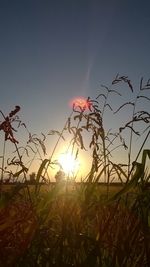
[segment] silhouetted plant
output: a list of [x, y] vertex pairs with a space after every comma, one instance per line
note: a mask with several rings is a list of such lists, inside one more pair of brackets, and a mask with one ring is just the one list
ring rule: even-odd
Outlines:
[[[117, 75], [109, 87], [103, 85], [100, 93], [96, 99], [87, 98], [84, 103], [73, 103], [73, 109], [62, 130], [50, 130], [49, 135], [57, 135], [57, 140], [50, 157], [46, 155], [45, 134], [40, 138], [30, 133], [25, 125], [16, 117], [18, 124], [23, 125], [27, 131], [29, 138], [25, 147], [19, 147], [14, 136], [14, 126], [5, 137], [5, 146], [8, 141], [14, 144], [16, 156], [6, 162], [9, 166], [14, 165], [19, 167], [16, 173], [12, 172], [13, 177], [18, 179], [23, 172], [27, 179], [27, 165], [23, 163], [24, 155], [32, 156], [28, 164], [32, 164], [38, 154], [41, 162], [34, 179], [35, 184], [27, 187], [30, 198], [26, 198], [25, 184], [18, 184], [8, 192], [1, 193], [0, 212], [0, 265], [22, 267], [42, 266], [67, 267], [71, 266], [78, 267], [148, 267], [150, 263], [149, 257], [150, 253], [150, 200], [149, 185], [150, 175], [146, 165], [150, 157], [150, 150], [144, 148], [149, 136], [150, 113], [146, 110], [137, 110], [137, 101], [150, 100], [145, 92], [149, 92], [150, 86], [149, 79], [145, 86], [142, 78], [138, 92], [131, 101], [125, 101], [114, 108], [109, 102], [111, 96], [123, 97], [118, 87], [121, 83], [125, 83], [133, 95], [136, 91], [128, 77]], [[54, 159], [56, 150], [63, 140], [76, 158], [82, 150], [88, 150], [92, 157], [89, 173], [83, 178], [80, 184], [63, 179], [52, 185], [50, 184], [45, 187], [40, 184], [43, 178], [47, 180], [48, 168], [57, 163]], [[131, 117], [115, 130], [108, 128], [105, 122], [105, 114], [109, 111], [112, 116], [131, 106]], [[116, 162], [113, 156], [115, 151], [120, 148], [127, 151], [128, 155], [127, 162]], [[139, 145], [138, 152], [133, 159], [134, 141], [135, 136], [143, 138]], [[17, 108], [8, 115], [9, 127], [12, 127], [13, 119], [18, 109]], [[109, 184], [115, 180], [120, 182], [114, 189], [110, 189]], [[6, 134], [4, 130], [5, 123], [1, 122], [1, 129]], [[2, 163], [2, 174], [7, 171]], [[105, 180], [104, 185], [98, 183]], [[5, 122], [6, 117], [2, 115]], [[70, 133], [70, 139], [67, 138]]]

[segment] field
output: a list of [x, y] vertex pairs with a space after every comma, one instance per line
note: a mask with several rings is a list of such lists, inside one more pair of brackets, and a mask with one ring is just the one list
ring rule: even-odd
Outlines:
[[[114, 111], [109, 103], [109, 96], [114, 94], [120, 97], [121, 93], [111, 88], [121, 83], [126, 84], [133, 96], [134, 89], [128, 77], [117, 75], [110, 87], [102, 86], [104, 93], [99, 94], [95, 100], [89, 99], [73, 103], [73, 109], [62, 130], [51, 130], [48, 135], [53, 135], [57, 137], [55, 145], [50, 156], [47, 156], [45, 141], [47, 137], [43, 133], [41, 139], [35, 134], [31, 134], [26, 125], [19, 119], [18, 114], [21, 107], [17, 106], [6, 117], [1, 110], [3, 118], [0, 128], [4, 134], [4, 140], [2, 144], [0, 192], [0, 267], [95, 267], [150, 267], [150, 191], [149, 187], [150, 179], [149, 167], [150, 151], [149, 146], [150, 124], [150, 117], [149, 110], [140, 110], [136, 108], [139, 101], [143, 100], [150, 101], [150, 99], [146, 94], [150, 88], [149, 80], [145, 83], [141, 80], [138, 92], [134, 95], [134, 99], [121, 104]], [[62, 146], [63, 141], [67, 148], [64, 154], [70, 152], [75, 163], [83, 150], [88, 152], [91, 156], [89, 172], [77, 183], [77, 175], [73, 169], [68, 173], [64, 172], [64, 165], [53, 159], [59, 146]], [[105, 115], [110, 108], [111, 118], [130, 105], [131, 117], [115, 130], [107, 128], [105, 122]], [[21, 146], [15, 135], [15, 128], [23, 127], [29, 136], [25, 146]], [[59, 168], [55, 183], [51, 183], [49, 172], [56, 164]], [[38, 158], [40, 163], [35, 173], [30, 173], [30, 180], [28, 177], [32, 164]], [[9, 142], [9, 150], [12, 144], [14, 149], [11, 155], [7, 155], [6, 148]], [[68, 157], [65, 163], [65, 167], [72, 164]], [[120, 157], [125, 154], [126, 161]], [[115, 155], [118, 150], [117, 161]], [[98, 100], [100, 100], [100, 109]]]
[[[83, 184], [73, 185], [62, 182], [49, 186], [41, 184], [37, 194], [35, 185], [30, 186], [29, 189], [32, 196], [32, 204], [28, 197], [25, 185], [19, 185], [20, 187], [4, 185], [2, 190], [9, 192], [8, 203], [1, 207], [0, 216], [0, 241], [1, 249], [0, 266], [84, 266], [144, 266], [149, 266], [150, 236], [149, 226], [150, 221], [149, 206], [150, 195], [148, 187], [141, 191], [140, 187], [130, 191], [118, 198], [114, 197], [125, 187], [118, 185], [111, 185], [108, 196], [106, 185]], [[9, 194], [15, 190], [20, 192], [14, 195]]]

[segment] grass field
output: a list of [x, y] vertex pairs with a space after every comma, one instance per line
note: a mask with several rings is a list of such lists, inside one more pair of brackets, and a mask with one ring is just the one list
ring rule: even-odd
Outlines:
[[[14, 185], [3, 185], [3, 190], [7, 192], [4, 206], [1, 201], [0, 220], [0, 257], [0, 266], [47, 266], [84, 266], [111, 266], [121, 266], [140, 266], [149, 266], [150, 237], [149, 212], [149, 206], [148, 202], [150, 197], [149, 189], [147, 187], [142, 192], [140, 187], [130, 190], [117, 199], [113, 197], [125, 187], [118, 185], [111, 185], [108, 194], [107, 185], [101, 184], [97, 185], [93, 184], [69, 184], [65, 182], [59, 182], [49, 186], [45, 185], [40, 185], [40, 189], [36, 191], [36, 185], [29, 186], [32, 201], [29, 199], [26, 187], [22, 188], [19, 184], [20, 190]], [[11, 198], [11, 192], [17, 191]]]
[[[150, 101], [148, 94], [150, 87], [149, 79], [146, 84], [142, 78], [137, 92], [133, 87], [128, 77], [116, 75], [110, 87], [102, 86], [104, 93], [100, 93], [94, 101], [89, 97], [84, 101], [73, 104], [73, 109], [62, 130], [51, 130], [48, 135], [56, 135], [57, 139], [51, 154], [47, 157], [45, 142], [46, 137], [43, 133], [41, 139], [35, 134], [31, 134], [27, 127], [17, 116], [21, 106], [17, 106], [6, 117], [1, 110], [3, 119], [0, 128], [4, 133], [4, 139], [1, 158], [0, 201], [0, 267], [102, 267], [150, 267], [150, 189], [149, 185], [150, 179], [149, 166], [150, 152], [149, 148], [150, 122], [149, 110], [139, 110], [137, 106], [141, 100]], [[57, 183], [50, 183], [49, 171], [55, 165], [59, 166], [61, 175], [64, 170], [60, 162], [54, 160], [54, 156], [57, 149], [64, 142], [67, 148], [65, 153], [70, 152], [75, 162], [82, 150], [87, 151], [85, 145], [85, 139], [89, 141], [88, 146], [88, 152], [91, 157], [89, 169], [81, 183], [71, 182], [58, 176]], [[110, 129], [105, 122], [105, 114], [110, 111], [110, 119], [129, 106], [131, 113], [128, 119], [121, 123], [117, 130]], [[132, 100], [123, 102], [119, 90], [111, 89], [115, 86], [122, 83], [126, 85], [132, 96]], [[29, 136], [24, 148], [20, 145], [15, 135], [18, 128], [23, 127]], [[121, 98], [121, 103], [114, 111], [109, 100], [113, 94]], [[40, 164], [35, 173], [30, 174], [30, 184], [27, 177], [32, 163], [38, 158]], [[6, 155], [6, 147], [9, 141], [14, 149], [11, 156]], [[126, 161], [120, 162], [122, 154], [126, 154]], [[15, 183], [6, 184], [4, 178], [8, 175], [8, 181]], [[118, 150], [118, 157], [116, 162], [115, 154]], [[48, 184], [42, 184], [43, 178]], [[111, 181], [118, 181], [118, 183], [111, 183]], [[72, 163], [67, 161], [66, 166]], [[77, 179], [74, 173], [73, 180]], [[106, 181], [102, 185], [101, 181]]]

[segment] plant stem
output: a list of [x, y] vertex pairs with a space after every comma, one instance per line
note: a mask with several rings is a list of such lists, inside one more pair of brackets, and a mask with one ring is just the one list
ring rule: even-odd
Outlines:
[[2, 162], [2, 164], [1, 169], [2, 167], [1, 176], [1, 185], [3, 181], [4, 168], [5, 160], [5, 154], [6, 142], [4, 138], [3, 149]]
[[[32, 201], [30, 192], [29, 187], [27, 183], [27, 180], [25, 171], [23, 170], [24, 179], [26, 183], [27, 190], [30, 202], [32, 205]], [[19, 158], [20, 164], [21, 167], [24, 168], [24, 165], [22, 163], [22, 159], [20, 154], [16, 143], [14, 143], [16, 150], [17, 153]]]
[[[51, 162], [53, 156], [59, 143], [60, 139], [61, 139], [64, 132], [66, 128], [68, 121], [68, 119], [67, 119], [63, 128], [62, 129], [62, 130], [56, 142], [51, 155], [49, 158], [49, 163], [45, 169], [44, 175], [44, 177], [47, 172], [48, 167]], [[72, 111], [69, 117], [70, 119], [74, 111]]]
[[[142, 144], [138, 153], [135, 160], [133, 161], [136, 162], [137, 162], [139, 156], [147, 140], [150, 133], [150, 131], [149, 131], [146, 136], [143, 142], [143, 144]], [[134, 166], [132, 164], [132, 167], [130, 171], [129, 176], [129, 178], [133, 170]]]

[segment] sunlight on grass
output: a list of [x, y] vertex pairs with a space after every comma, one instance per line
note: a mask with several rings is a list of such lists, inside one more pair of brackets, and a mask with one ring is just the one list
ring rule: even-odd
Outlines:
[[[150, 79], [145, 83], [142, 77], [135, 99], [128, 100], [124, 103], [118, 101], [118, 106], [112, 108], [112, 94], [122, 97], [120, 91], [112, 89], [113, 84], [125, 83], [132, 94], [134, 89], [128, 77], [116, 75], [110, 88], [103, 85], [99, 94], [95, 99], [74, 98], [71, 103], [72, 111], [61, 130], [50, 130], [48, 136], [52, 136], [51, 143], [45, 134], [38, 135], [30, 132], [25, 124], [18, 118], [19, 105], [5, 115], [0, 111], [2, 119], [0, 126], [2, 133], [2, 147], [0, 157], [0, 240], [2, 249], [0, 259], [0, 266], [8, 266], [25, 267], [29, 266], [94, 267], [100, 266], [133, 267], [150, 266], [150, 227], [149, 223], [150, 213], [150, 195], [149, 191], [150, 181], [149, 167], [150, 153], [149, 145], [150, 127], [150, 118], [149, 109], [143, 110], [144, 102], [141, 111], [137, 107], [137, 102], [145, 100], [150, 101], [148, 94], [150, 89]], [[130, 117], [119, 123], [118, 118], [125, 107], [131, 112]], [[19, 136], [15, 133], [23, 129], [27, 133], [27, 141], [22, 138], [23, 146], [19, 141]], [[111, 120], [117, 119], [118, 129], [115, 124], [107, 124], [107, 111]], [[50, 152], [46, 149], [50, 143]]]

